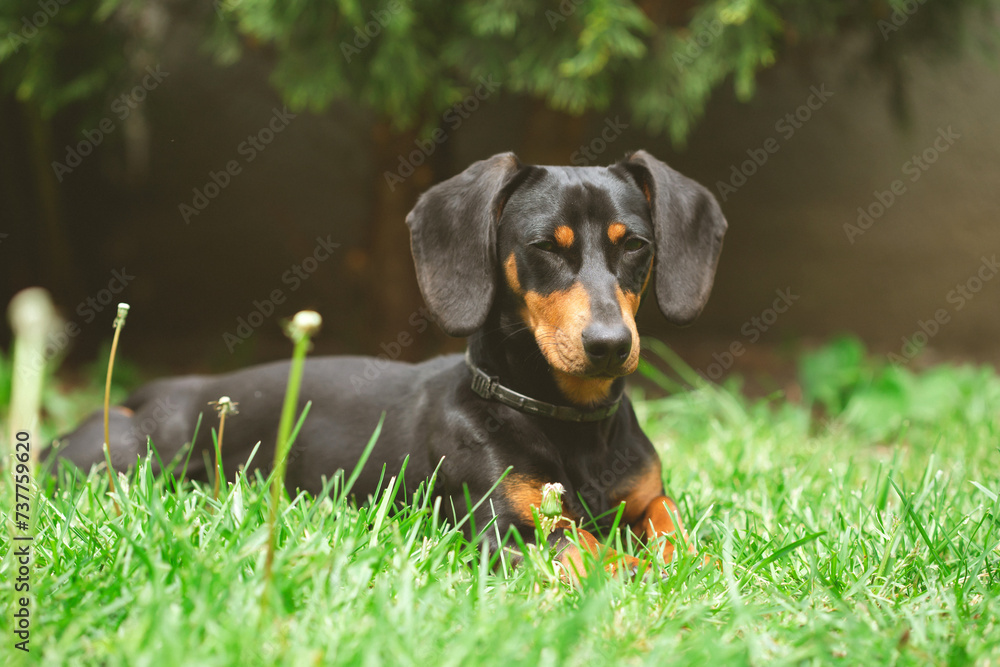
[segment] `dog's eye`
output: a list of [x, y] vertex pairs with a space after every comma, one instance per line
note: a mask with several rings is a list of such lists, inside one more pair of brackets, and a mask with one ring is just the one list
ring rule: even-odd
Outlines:
[[550, 241], [539, 241], [531, 244], [534, 247], [542, 251], [547, 252], [553, 252], [557, 249], [554, 243]]
[[647, 244], [645, 241], [637, 237], [633, 237], [625, 242], [624, 249], [628, 252], [634, 252], [643, 249]]

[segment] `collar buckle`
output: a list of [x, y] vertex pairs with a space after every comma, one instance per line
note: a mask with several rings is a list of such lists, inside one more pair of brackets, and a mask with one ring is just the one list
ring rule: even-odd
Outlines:
[[495, 389], [499, 384], [499, 378], [495, 376], [490, 376], [477, 367], [470, 365], [470, 369], [473, 371], [472, 388], [474, 392], [483, 398], [488, 399], [493, 399]]

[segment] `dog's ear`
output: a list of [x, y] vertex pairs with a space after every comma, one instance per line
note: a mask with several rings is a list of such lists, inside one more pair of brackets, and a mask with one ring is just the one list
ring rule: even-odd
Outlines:
[[420, 290], [431, 313], [444, 331], [453, 336], [468, 336], [482, 326], [491, 307], [496, 289], [496, 230], [498, 220], [515, 175], [523, 168], [514, 153], [503, 153], [475, 163], [459, 174], [433, 187], [421, 196], [406, 219], [411, 234], [411, 246]]
[[641, 149], [628, 156], [621, 164], [634, 178], [649, 202], [655, 237], [655, 293], [660, 310], [670, 322], [680, 325], [689, 324], [697, 318], [707, 301], [712, 285], [727, 223], [714, 196], [705, 188]]

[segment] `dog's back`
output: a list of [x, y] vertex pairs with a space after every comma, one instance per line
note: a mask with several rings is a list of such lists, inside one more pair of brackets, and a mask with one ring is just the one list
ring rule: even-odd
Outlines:
[[[435, 408], [427, 403], [442, 392], [428, 392], [426, 386], [446, 374], [465, 370], [461, 355], [448, 355], [417, 364], [354, 356], [310, 358], [304, 368], [299, 414], [311, 400], [310, 415], [298, 435], [288, 463], [288, 486], [318, 492], [322, 485], [317, 470], [352, 469], [385, 412], [386, 420], [373, 459], [390, 465], [389, 474], [395, 474], [411, 448], [399, 446], [407, 437], [413, 443], [421, 411]], [[268, 470], [272, 463], [277, 427], [290, 365], [285, 360], [217, 376], [185, 376], [158, 380], [142, 387], [109, 412], [109, 441], [112, 464], [116, 469], [126, 469], [147, 453], [147, 436], [165, 465], [187, 455], [184, 446], [192, 441], [199, 414], [202, 420], [186, 472], [193, 479], [207, 480], [211, 474], [205, 463], [213, 448], [211, 431], [219, 422], [210, 402], [225, 396], [236, 402], [239, 413], [227, 419], [222, 460], [228, 474], [247, 464], [248, 454], [259, 440], [261, 444], [249, 468]], [[105, 462], [103, 447], [103, 411], [96, 411], [75, 430], [57, 439], [57, 446], [49, 451], [85, 470]], [[372, 465], [357, 483], [359, 494], [373, 493], [382, 467]], [[407, 478], [422, 479], [430, 473], [424, 460], [412, 460]], [[159, 472], [159, 465], [154, 456], [154, 471]]]

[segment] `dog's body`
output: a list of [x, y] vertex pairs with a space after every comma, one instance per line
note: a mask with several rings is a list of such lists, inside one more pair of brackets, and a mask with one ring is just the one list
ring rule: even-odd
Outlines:
[[[624, 377], [638, 366], [639, 342], [633, 317], [652, 274], [659, 307], [670, 320], [681, 325], [695, 319], [708, 296], [726, 224], [711, 193], [642, 151], [609, 168], [524, 167], [509, 153], [477, 163], [423, 195], [407, 219], [420, 286], [430, 312], [448, 334], [468, 337], [468, 355], [445, 356], [416, 365], [381, 362], [377, 378], [359, 383], [371, 363], [363, 357], [317, 358], [308, 360], [300, 396], [313, 404], [288, 458], [287, 486], [316, 493], [339, 470], [353, 470], [383, 412], [386, 418], [374, 450], [353, 491], [362, 498], [375, 492], [384, 466], [387, 476], [397, 474], [408, 456], [405, 484], [409, 492], [438, 468], [435, 490], [459, 519], [508, 473], [473, 517], [479, 529], [496, 517], [496, 528], [484, 534], [493, 549], [512, 527], [529, 543], [534, 537], [532, 508], [540, 505], [543, 484], [560, 483], [565, 488], [563, 520], [550, 539], [561, 548], [561, 558], [579, 567], [580, 552], [565, 539], [572, 522], [607, 529], [623, 502], [622, 524], [647, 539], [677, 532], [675, 505], [664, 494], [660, 462], [624, 394]], [[277, 362], [221, 376], [166, 379], [141, 388], [110, 416], [112, 463], [124, 469], [145, 453], [148, 434], [166, 462], [190, 439], [199, 413], [210, 413], [208, 403], [226, 395], [239, 404], [239, 415], [227, 420], [223, 457], [227, 472], [244, 465], [255, 443], [262, 442], [252, 466], [269, 465], [288, 374], [288, 362]], [[84, 468], [102, 462], [103, 427], [97, 414], [63, 440], [58, 454]], [[201, 454], [212, 449], [206, 423], [194, 444], [190, 475], [208, 478]], [[599, 545], [590, 533], [580, 530], [580, 546], [596, 553]], [[666, 544], [663, 557], [670, 560], [674, 546]]]

